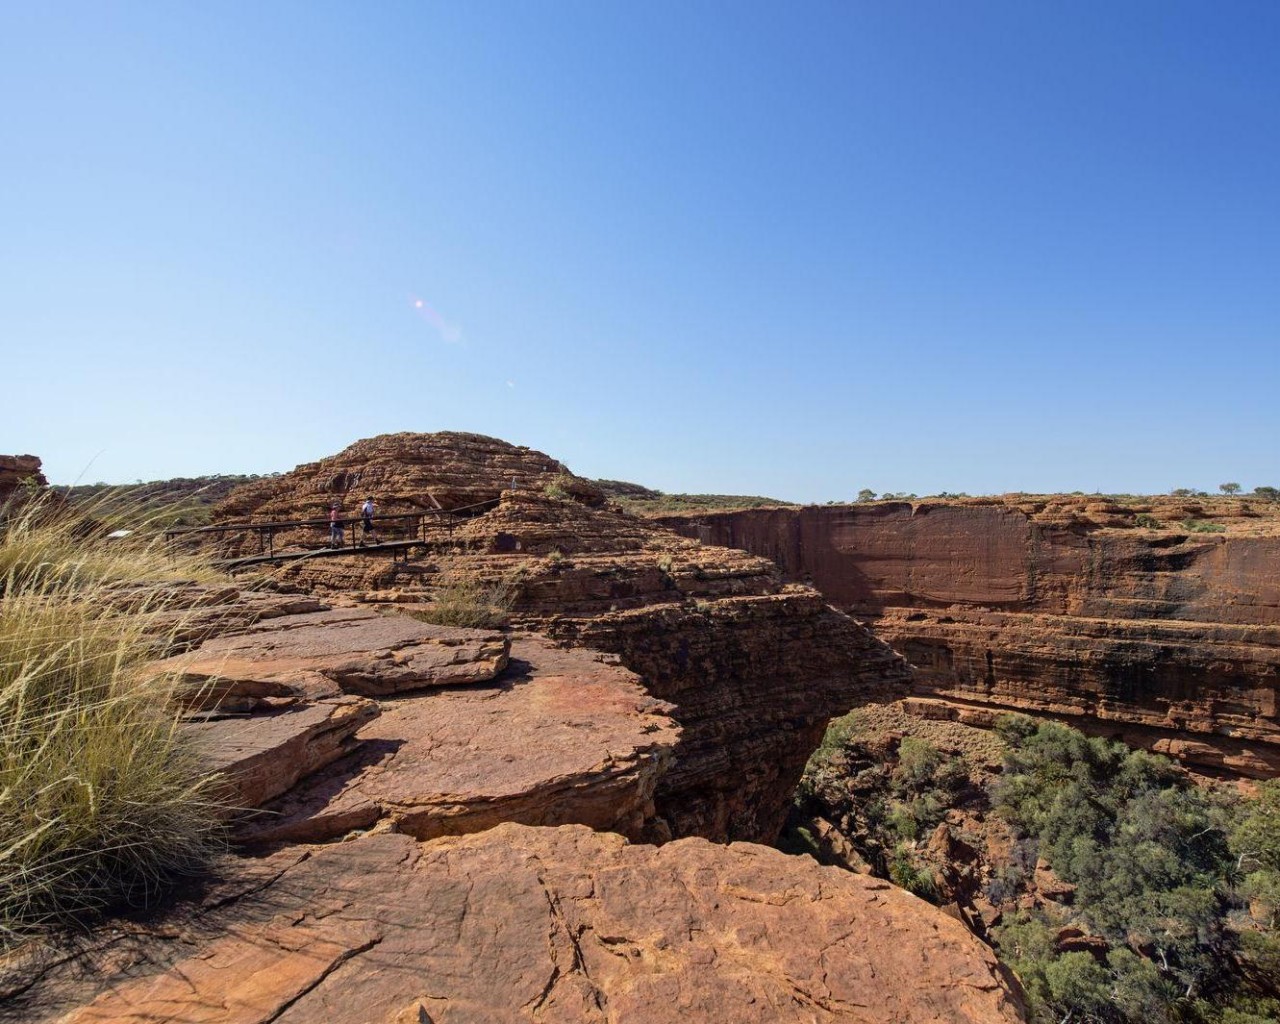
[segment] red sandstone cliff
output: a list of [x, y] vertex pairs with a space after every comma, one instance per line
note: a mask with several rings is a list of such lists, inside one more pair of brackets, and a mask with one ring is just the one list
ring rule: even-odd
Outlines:
[[[899, 503], [741, 511], [664, 518], [662, 522], [712, 543], [741, 548], [775, 560], [791, 578], [809, 580], [840, 608], [871, 621], [876, 632], [914, 665], [916, 694], [946, 701], [930, 713], [980, 716], [982, 709], [1015, 709], [1066, 716], [1082, 728], [1100, 729], [1203, 765], [1259, 776], [1280, 773], [1280, 535], [1276, 516], [1237, 500], [1195, 505], [1175, 500], [1127, 506], [1076, 498], [907, 504]], [[1186, 522], [1212, 523], [1221, 533], [1194, 532]]]
[[276, 583], [315, 592], [344, 594], [408, 609], [431, 599], [442, 580], [473, 580], [509, 588], [516, 625], [567, 645], [608, 652], [641, 677], [649, 693], [676, 706], [672, 714], [683, 729], [672, 767], [659, 779], [656, 800], [664, 834], [771, 842], [782, 827], [792, 793], [830, 718], [861, 702], [907, 694], [906, 666], [888, 648], [850, 618], [833, 610], [813, 588], [785, 584], [773, 563], [735, 550], [705, 547], [618, 510], [595, 509], [535, 492], [506, 492], [496, 508], [440, 536], [409, 564], [357, 557], [305, 561], [281, 568]]

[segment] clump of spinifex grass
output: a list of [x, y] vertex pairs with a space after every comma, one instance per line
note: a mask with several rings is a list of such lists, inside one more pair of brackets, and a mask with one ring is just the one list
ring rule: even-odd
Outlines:
[[[79, 504], [72, 511], [52, 497], [39, 497], [0, 508], [0, 595], [50, 590], [77, 591], [92, 587], [167, 583], [175, 580], [212, 579], [216, 575], [199, 556], [167, 552], [155, 519], [138, 510], [129, 511], [123, 493], [111, 492], [107, 499]], [[105, 536], [112, 530], [128, 531], [128, 536], [112, 539]]]
[[476, 628], [500, 628], [506, 625], [509, 614], [517, 596], [518, 588], [515, 584], [504, 582], [486, 582], [469, 577], [448, 575], [433, 589], [431, 605], [413, 614], [420, 620], [441, 625]]
[[[146, 905], [175, 878], [199, 870], [217, 849], [219, 812], [214, 797], [215, 782], [179, 730], [180, 715], [168, 681], [141, 672], [144, 662], [167, 649], [168, 637], [147, 631], [156, 618], [135, 611], [163, 611], [167, 584], [193, 576], [190, 562], [172, 563], [157, 546], [108, 540], [100, 526], [61, 514], [47, 503], [35, 502], [0, 522], [0, 940], [117, 905]], [[122, 587], [133, 594], [126, 611], [117, 599]]]

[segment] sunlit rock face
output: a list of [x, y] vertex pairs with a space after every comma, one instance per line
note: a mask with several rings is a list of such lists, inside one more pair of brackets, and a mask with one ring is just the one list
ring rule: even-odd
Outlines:
[[655, 798], [662, 824], [655, 837], [699, 835], [710, 839], [772, 842], [783, 825], [792, 792], [829, 719], [862, 702], [906, 695], [909, 676], [903, 661], [857, 622], [831, 608], [813, 588], [786, 584], [773, 562], [740, 551], [702, 546], [637, 517], [535, 492], [504, 492], [497, 507], [437, 538], [409, 564], [360, 557], [315, 559], [282, 567], [275, 584], [408, 610], [427, 604], [443, 579], [509, 588], [514, 625], [562, 644], [608, 653], [640, 677], [649, 694], [675, 705], [672, 715], [682, 728], [673, 764], [659, 780]]
[[536, 828], [507, 824], [481, 833], [420, 843], [407, 835], [381, 834], [323, 847], [289, 847], [267, 858], [242, 862], [234, 875], [157, 926], [135, 926], [98, 950], [93, 970], [65, 961], [34, 977], [11, 1006], [26, 1020], [128, 1024], [166, 1020], [277, 1024], [401, 1024], [522, 1021], [741, 1024], [953, 1024], [1022, 1021], [1021, 998], [988, 949], [957, 920], [888, 883], [745, 843], [723, 846], [692, 838], [653, 848], [579, 826]]
[[574, 476], [560, 463], [543, 453], [483, 435], [454, 432], [388, 434], [357, 441], [340, 453], [234, 490], [214, 511], [215, 522], [244, 518], [288, 520], [322, 515], [336, 499], [354, 514], [366, 496], [374, 496], [380, 514], [459, 508], [496, 499], [501, 491], [515, 487], [540, 491], [553, 483], [579, 501], [599, 506], [604, 495], [593, 483]]
[[[915, 666], [914, 692], [937, 701], [928, 711], [979, 720], [983, 710], [1021, 710], [1064, 717], [1081, 728], [1127, 739], [1205, 767], [1260, 777], [1280, 773], [1280, 721], [1276, 705], [1280, 674], [1280, 513], [1275, 505], [1218, 499], [1196, 504], [1171, 499], [1126, 506], [1074, 496], [755, 510], [663, 518], [674, 529], [774, 559], [790, 578], [810, 581], [838, 607], [863, 620]], [[1206, 524], [1217, 533], [1191, 529], [1187, 524]]]

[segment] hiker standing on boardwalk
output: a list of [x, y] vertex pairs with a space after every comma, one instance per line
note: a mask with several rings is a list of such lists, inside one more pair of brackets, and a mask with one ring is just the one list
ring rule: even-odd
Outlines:
[[329, 548], [341, 548], [343, 544], [343, 526], [340, 514], [340, 504], [336, 500], [331, 503], [329, 515], [330, 532], [329, 543]]
[[362, 506], [363, 530], [363, 539], [367, 543], [371, 537], [374, 544], [378, 543], [377, 537], [374, 525], [375, 505], [372, 496], [367, 496]]

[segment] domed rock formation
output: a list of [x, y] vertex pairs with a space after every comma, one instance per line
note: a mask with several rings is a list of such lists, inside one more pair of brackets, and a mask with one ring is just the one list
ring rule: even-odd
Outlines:
[[366, 495], [374, 496], [380, 514], [399, 514], [424, 510], [461, 508], [496, 499], [502, 490], [514, 487], [539, 490], [554, 486], [580, 502], [595, 505], [603, 503], [604, 495], [597, 486], [570, 473], [562, 464], [540, 452], [482, 435], [456, 432], [416, 433], [404, 432], [360, 440], [334, 456], [300, 466], [280, 476], [259, 480], [236, 489], [212, 511], [215, 522], [252, 517], [257, 520], [294, 520], [324, 516], [334, 499], [343, 500], [347, 513], [354, 514]]
[[[809, 587], [786, 584], [773, 564], [742, 552], [703, 546], [638, 518], [575, 500], [557, 462], [553, 487], [503, 492], [493, 508], [425, 538], [410, 563], [346, 553], [290, 563], [260, 582], [301, 596], [252, 597], [229, 588], [183, 600], [198, 613], [183, 634], [191, 650], [155, 668], [176, 675], [199, 735], [247, 813], [234, 820], [236, 847], [215, 883], [159, 916], [98, 927], [74, 951], [31, 946], [0, 962], [0, 1020], [262, 1022], [636, 1022], [997, 1022], [1022, 1020], [1020, 995], [988, 950], [958, 922], [895, 887], [752, 844], [714, 845], [709, 840], [774, 839], [804, 764], [831, 717], [861, 701], [900, 695], [908, 678], [901, 659]], [[506, 592], [513, 629], [460, 630], [413, 620], [454, 585]], [[306, 514], [325, 474], [308, 467], [259, 503], [273, 516]], [[457, 478], [451, 496], [465, 502], [495, 484]], [[418, 435], [395, 435], [412, 464]], [[406, 478], [387, 451], [386, 480]]]

